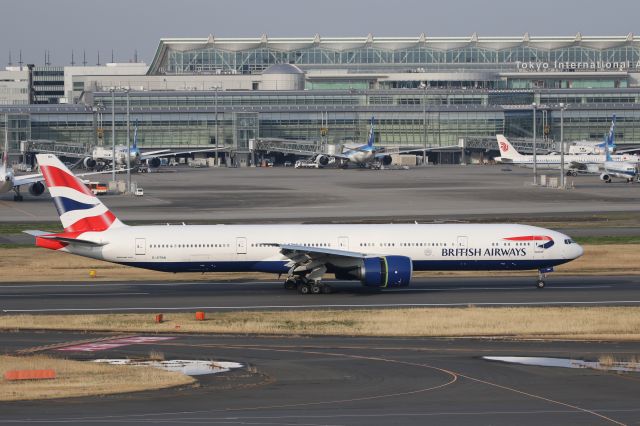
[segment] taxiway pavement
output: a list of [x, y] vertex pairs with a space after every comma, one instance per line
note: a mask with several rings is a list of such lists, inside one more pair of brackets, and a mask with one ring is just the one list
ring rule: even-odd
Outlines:
[[300, 295], [294, 290], [284, 290], [282, 281], [202, 282], [134, 282], [20, 283], [0, 283], [0, 311], [7, 313], [31, 312], [42, 313], [185, 311], [197, 309], [210, 311], [258, 309], [265, 310], [319, 308], [385, 308], [417, 306], [434, 307], [477, 305], [475, 306], [640, 306], [640, 276], [550, 276], [544, 289], [535, 288], [535, 276], [498, 277], [415, 278], [410, 287], [380, 291], [362, 287], [358, 282], [328, 281], [336, 292], [326, 295]]
[[[46, 351], [78, 359], [144, 357], [151, 351], [162, 352], [166, 359], [210, 359], [242, 362], [245, 368], [221, 375], [198, 376], [198, 386], [120, 395], [31, 402], [0, 403], [0, 424], [44, 423], [137, 425], [150, 423], [173, 424], [329, 425], [448, 424], [536, 425], [543, 424], [583, 425], [634, 424], [640, 420], [640, 379], [637, 374], [614, 374], [601, 371], [513, 365], [483, 360], [481, 356], [520, 355], [563, 357], [597, 360], [602, 355], [625, 357], [640, 352], [640, 343], [512, 341], [459, 339], [316, 337], [275, 337], [192, 335], [175, 335], [173, 340], [106, 349], [98, 352], [59, 352], [60, 347]], [[8, 352], [47, 342], [60, 344], [93, 337], [100, 338], [105, 334], [13, 332], [0, 334], [1, 345]]]

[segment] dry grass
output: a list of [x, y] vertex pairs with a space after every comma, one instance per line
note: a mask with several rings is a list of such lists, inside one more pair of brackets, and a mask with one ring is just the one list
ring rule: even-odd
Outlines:
[[[25, 357], [0, 356], [0, 401], [29, 400], [113, 394], [166, 388], [194, 383], [194, 379], [181, 373], [169, 372], [150, 367], [119, 366], [61, 359], [38, 355]], [[34, 380], [10, 382], [4, 379], [5, 371], [21, 369], [55, 369], [57, 376], [55, 380]]]
[[640, 307], [548, 307], [542, 308], [520, 307], [489, 308], [479, 307], [460, 308], [426, 308], [371, 310], [320, 310], [261, 312], [250, 311], [240, 312], [209, 313], [207, 321], [196, 321], [192, 313], [173, 313], [165, 315], [166, 321], [161, 324], [154, 324], [154, 314], [45, 315], [16, 315], [0, 316], [0, 329], [57, 329], [91, 331], [106, 330], [125, 332], [184, 332], [283, 335], [338, 335], [371, 336], [477, 337], [492, 336], [523, 338], [597, 339], [616, 340], [640, 340]]
[[[274, 280], [275, 274], [251, 273], [183, 273], [177, 274], [151, 271], [109, 263], [39, 248], [21, 248], [19, 249], [2, 249], [0, 259], [0, 282], [65, 281], [83, 281], [88, 279], [88, 271], [93, 268], [98, 272], [95, 281], [106, 281], [175, 280], [209, 281], [214, 280]], [[597, 274], [630, 275], [640, 274], [640, 245], [630, 244], [621, 245], [584, 245], [585, 253], [583, 257], [557, 268], [559, 274]], [[529, 272], [416, 272], [415, 277], [446, 276], [510, 276], [531, 273]]]

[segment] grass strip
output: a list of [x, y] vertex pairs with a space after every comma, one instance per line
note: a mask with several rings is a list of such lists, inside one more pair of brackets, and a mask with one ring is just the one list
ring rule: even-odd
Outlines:
[[47, 315], [0, 315], [0, 329], [9, 330], [41, 329], [60, 330], [138, 332], [179, 332], [272, 335], [332, 335], [398, 337], [493, 337], [538, 338], [626, 340], [640, 340], [640, 307], [479, 307], [471, 306], [460, 308], [355, 309], [351, 310], [309, 310], [209, 312], [205, 321], [196, 321], [194, 313], [164, 313], [165, 321], [159, 325], [154, 322], [155, 313], [133, 314]]
[[[41, 355], [19, 357], [2, 355], [0, 359], [0, 401], [32, 400], [114, 394], [166, 388], [194, 383], [194, 379], [181, 373], [164, 371], [156, 368], [143, 366], [119, 366], [55, 358]], [[56, 379], [44, 380], [7, 381], [4, 377], [5, 371], [25, 369], [54, 369], [57, 375]]]

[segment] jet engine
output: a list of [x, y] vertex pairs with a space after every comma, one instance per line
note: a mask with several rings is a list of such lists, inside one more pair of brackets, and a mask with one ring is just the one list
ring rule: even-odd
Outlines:
[[43, 194], [45, 190], [45, 187], [43, 183], [39, 182], [35, 182], [29, 186], [29, 193], [34, 196], [39, 196]]
[[161, 162], [160, 158], [156, 157], [154, 157], [146, 160], [147, 166], [151, 168], [156, 168], [160, 167], [161, 163]]
[[380, 159], [380, 163], [384, 166], [387, 166], [391, 164], [392, 162], [392, 157], [389, 155], [385, 155]]
[[337, 279], [359, 279], [364, 286], [373, 287], [404, 287], [410, 284], [412, 273], [412, 262], [409, 257], [401, 256], [385, 256], [383, 257], [370, 257], [362, 259], [358, 267], [347, 271], [336, 271], [335, 275]]
[[318, 155], [315, 160], [316, 164], [321, 167], [324, 167], [328, 165], [330, 160], [328, 156], [324, 155]]
[[88, 169], [92, 169], [96, 167], [97, 163], [96, 160], [91, 157], [86, 157], [83, 161], [83, 163], [84, 167]]
[[605, 173], [604, 173], [600, 175], [600, 179], [608, 183], [612, 182], [611, 181], [611, 176], [609, 174]]

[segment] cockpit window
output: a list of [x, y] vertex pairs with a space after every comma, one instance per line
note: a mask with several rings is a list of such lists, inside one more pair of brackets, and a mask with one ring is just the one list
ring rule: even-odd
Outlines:
[[565, 238], [564, 243], [568, 245], [571, 244], [576, 244], [574, 243], [576, 242], [571, 239], [566, 239]]

